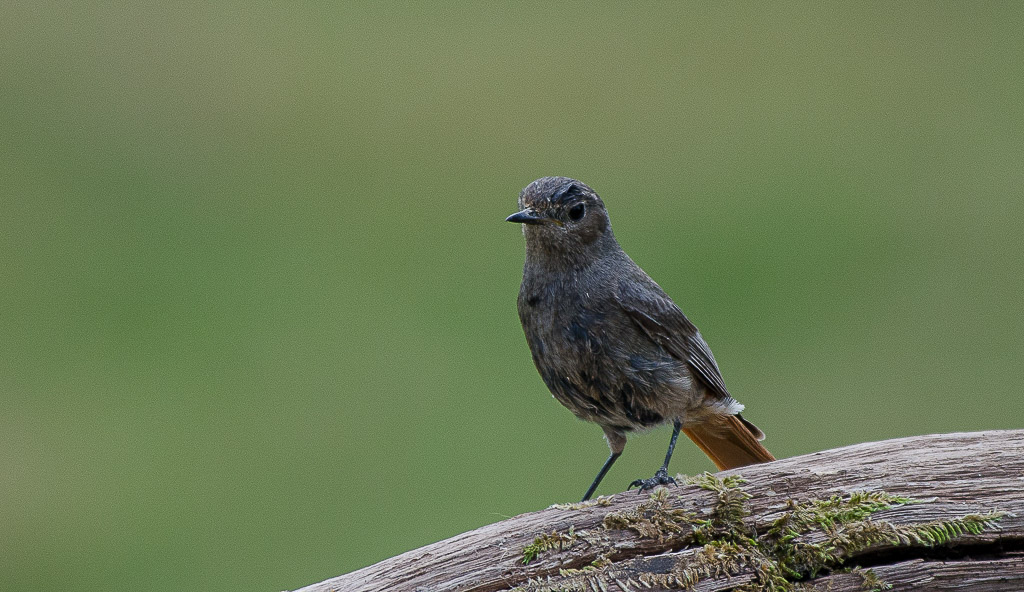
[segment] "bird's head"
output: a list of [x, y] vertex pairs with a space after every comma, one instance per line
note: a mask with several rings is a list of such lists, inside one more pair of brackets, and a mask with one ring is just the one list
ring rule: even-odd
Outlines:
[[599, 253], [596, 243], [602, 243], [610, 239], [614, 243], [610, 222], [603, 202], [592, 189], [580, 181], [564, 177], [544, 177], [529, 184], [520, 194], [518, 202], [520, 210], [505, 220], [522, 224], [528, 250], [544, 256], [576, 259], [587, 253]]

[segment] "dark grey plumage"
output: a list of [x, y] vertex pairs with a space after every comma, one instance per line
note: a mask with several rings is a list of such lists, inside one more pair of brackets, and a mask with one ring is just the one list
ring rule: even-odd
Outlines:
[[[625, 446], [626, 433], [671, 421], [675, 424], [672, 445], [681, 428], [716, 461], [720, 461], [689, 430], [710, 428], [713, 435], [743, 408], [727, 391], [713, 355], [697, 329], [654, 281], [621, 249], [612, 231], [605, 205], [592, 189], [575, 179], [547, 176], [528, 185], [519, 196], [520, 211], [507, 220], [522, 223], [526, 244], [526, 257], [518, 304], [519, 315], [537, 370], [556, 399], [580, 418], [602, 426], [612, 453], [584, 499], [588, 498]], [[672, 481], [667, 475], [668, 458], [654, 478], [633, 482], [642, 489]], [[760, 431], [744, 420], [745, 428], [753, 438], [764, 438]]]

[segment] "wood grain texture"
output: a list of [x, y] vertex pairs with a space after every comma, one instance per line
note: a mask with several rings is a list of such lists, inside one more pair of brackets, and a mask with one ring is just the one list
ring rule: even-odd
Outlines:
[[[979, 559], [948, 561], [932, 561], [917, 559], [871, 568], [878, 577], [894, 587], [890, 589], [895, 592], [907, 590], [925, 590], [937, 592], [954, 591], [990, 592], [995, 591], [1024, 591], [1024, 554], [1015, 552], [998, 559], [987, 560]], [[850, 573], [819, 578], [814, 581], [815, 587], [832, 592], [865, 592], [863, 576]]]
[[[1024, 429], [921, 436], [854, 445], [724, 472], [717, 475], [741, 475], [748, 481], [742, 488], [750, 494], [748, 526], [763, 530], [784, 512], [790, 502], [877, 490], [928, 502], [896, 506], [873, 515], [872, 520], [901, 525], [943, 520], [998, 510], [1011, 513], [998, 522], [999, 528], [960, 537], [944, 549], [875, 546], [853, 557], [850, 563], [866, 565], [897, 590], [1024, 590]], [[641, 537], [631, 530], [604, 529], [603, 520], [611, 512], [629, 511], [650, 498], [628, 491], [578, 509], [553, 507], [507, 519], [397, 556], [353, 572], [302, 588], [299, 592], [351, 592], [386, 590], [400, 592], [487, 592], [504, 590], [559, 574], [559, 570], [584, 567], [600, 557], [609, 558], [620, 573], [659, 573], [681, 556], [696, 554], [700, 549], [679, 548], [678, 538]], [[670, 507], [707, 516], [717, 500], [711, 492], [686, 485], [670, 488]], [[524, 566], [522, 550], [541, 534], [571, 532], [579, 535], [566, 549], [545, 552]], [[864, 578], [855, 574], [837, 574], [813, 580], [823, 590], [859, 590]], [[728, 590], [752, 580], [750, 573], [699, 581], [694, 591]], [[612, 580], [607, 590], [638, 589], [620, 577], [621, 584]]]

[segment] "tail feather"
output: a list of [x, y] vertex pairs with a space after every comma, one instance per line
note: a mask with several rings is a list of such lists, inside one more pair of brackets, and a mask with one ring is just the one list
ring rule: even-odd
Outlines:
[[683, 428], [682, 430], [715, 464], [721, 470], [729, 469], [776, 460], [772, 454], [760, 444], [759, 439], [764, 437], [761, 431], [741, 417], [735, 416], [725, 416], [722, 421]]

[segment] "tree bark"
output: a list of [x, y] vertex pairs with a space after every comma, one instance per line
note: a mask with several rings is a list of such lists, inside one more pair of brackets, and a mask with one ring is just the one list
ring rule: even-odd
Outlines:
[[[883, 541], [860, 548], [840, 549], [845, 563], [790, 578], [800, 585], [838, 592], [871, 589], [875, 580], [896, 590], [1024, 590], [1024, 430], [918, 436], [849, 446], [719, 473], [716, 477], [739, 475], [747, 481], [738, 487], [751, 496], [743, 502], [746, 515], [741, 524], [748, 537], [763, 537], [798, 505], [867, 491], [914, 499], [914, 503], [895, 503], [865, 519], [872, 523], [900, 527], [953, 522], [976, 514], [996, 517], [975, 532], [957, 531], [952, 539], [929, 545]], [[603, 591], [659, 590], [682, 587], [703, 591], [758, 588], [762, 573], [742, 561], [686, 582], [664, 577], [711, 555], [709, 548], [696, 543], [695, 520], [712, 518], [724, 502], [718, 492], [680, 482], [659, 496], [660, 509], [651, 511], [652, 495], [627, 492], [583, 504], [561, 505], [511, 518], [397, 556], [359, 570], [303, 588], [297, 592], [388, 591], [403, 592], [490, 592], [522, 587], [527, 590], [568, 589]], [[668, 516], [677, 509], [678, 521], [658, 530], [617, 526], [616, 515]], [[800, 540], [812, 543], [826, 538], [822, 532], [803, 532]], [[852, 565], [862, 568], [842, 574]]]

